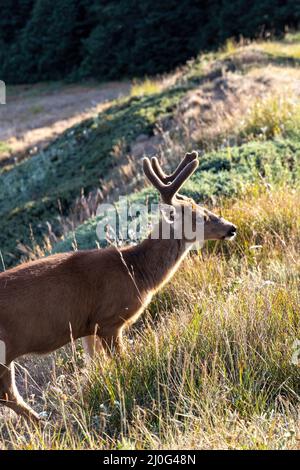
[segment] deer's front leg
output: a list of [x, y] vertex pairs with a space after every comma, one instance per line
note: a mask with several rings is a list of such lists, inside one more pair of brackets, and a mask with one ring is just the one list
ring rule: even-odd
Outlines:
[[14, 370], [14, 364], [12, 363], [8, 366], [0, 365], [0, 404], [5, 405], [13, 410], [18, 414], [24, 417], [29, 421], [36, 424], [40, 421], [39, 415], [28, 405], [24, 402], [19, 393], [16, 387], [15, 381]]

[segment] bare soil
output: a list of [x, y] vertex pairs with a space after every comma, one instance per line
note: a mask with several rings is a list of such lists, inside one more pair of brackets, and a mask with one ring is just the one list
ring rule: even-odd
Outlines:
[[112, 82], [103, 84], [77, 85], [69, 85], [58, 83], [8, 87], [6, 104], [0, 106], [0, 164], [6, 164], [11, 159], [20, 159], [26, 155], [35, 153], [72, 126], [100, 111], [111, 101], [129, 93], [131, 85], [127, 82]]

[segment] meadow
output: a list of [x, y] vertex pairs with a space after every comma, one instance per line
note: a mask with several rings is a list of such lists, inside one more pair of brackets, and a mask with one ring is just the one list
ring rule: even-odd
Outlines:
[[155, 298], [140, 320], [125, 336], [126, 352], [109, 360], [101, 356], [89, 365], [85, 365], [81, 345], [74, 344], [45, 358], [24, 358], [18, 367], [18, 380], [26, 378], [22, 394], [37, 410], [49, 414], [48, 422], [40, 427], [28, 426], [7, 411], [3, 412], [0, 422], [1, 449], [299, 449], [300, 348], [297, 342], [300, 338], [300, 108], [299, 33], [282, 40], [241, 44], [229, 42], [218, 52], [203, 54], [171, 74], [135, 83], [129, 96], [112, 101], [99, 113], [68, 129], [42, 150], [17, 162], [3, 160], [0, 169], [1, 260], [4, 268], [54, 252], [98, 247], [96, 207], [100, 201], [117, 201], [119, 194], [127, 194], [132, 202], [155, 198], [154, 191], [146, 185], [141, 168], [142, 154], [157, 155], [167, 168], [173, 168], [186, 151], [196, 149], [201, 153], [199, 169], [183, 191], [237, 225], [239, 234], [233, 242], [210, 242], [200, 251], [191, 253], [173, 279]]

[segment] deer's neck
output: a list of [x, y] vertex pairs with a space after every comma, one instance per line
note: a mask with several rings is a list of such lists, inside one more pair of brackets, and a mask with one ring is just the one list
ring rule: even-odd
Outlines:
[[145, 291], [155, 291], [162, 287], [173, 275], [188, 252], [190, 248], [183, 239], [175, 239], [171, 230], [170, 239], [164, 239], [161, 237], [155, 239], [150, 236], [140, 244], [130, 249], [130, 256], [128, 260], [132, 267], [136, 282], [140, 289]]

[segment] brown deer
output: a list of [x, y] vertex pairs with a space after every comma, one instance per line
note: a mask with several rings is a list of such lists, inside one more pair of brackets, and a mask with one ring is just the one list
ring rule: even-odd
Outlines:
[[184, 237], [175, 238], [175, 226], [183, 215], [184, 210], [189, 212], [191, 224], [195, 225], [198, 219], [204, 220], [204, 240], [216, 240], [233, 238], [237, 227], [196, 204], [193, 200], [178, 193], [183, 184], [194, 172], [198, 166], [197, 152], [187, 154], [173, 174], [166, 176], [155, 157], [151, 161], [146, 157], [143, 162], [144, 172], [152, 184], [159, 192], [164, 204], [173, 208], [176, 215], [171, 221], [161, 216], [158, 225], [160, 235], [168, 223], [170, 235], [168, 239], [150, 236], [138, 245], [119, 249], [113, 246], [104, 249], [81, 251], [59, 254], [21, 265], [0, 274], [0, 341], [5, 347], [5, 360], [0, 358], [0, 402], [32, 421], [40, 420], [38, 414], [23, 401], [15, 386], [13, 361], [24, 354], [44, 354], [66, 345], [70, 340], [85, 337], [85, 343], [91, 355], [94, 351], [96, 343], [109, 352], [122, 350], [122, 331], [136, 320], [151, 300], [152, 296], [168, 281], [190, 249], [192, 240]]

